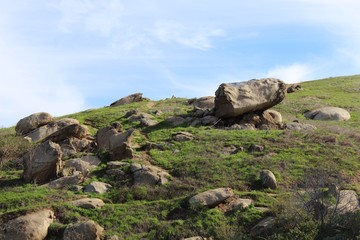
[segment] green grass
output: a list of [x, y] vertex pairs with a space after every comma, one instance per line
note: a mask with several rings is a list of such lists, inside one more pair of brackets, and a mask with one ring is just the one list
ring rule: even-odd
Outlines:
[[[359, 160], [360, 130], [360, 75], [354, 76], [333, 78], [302, 83], [303, 90], [287, 95], [286, 100], [273, 108], [281, 112], [286, 123], [295, 120], [315, 125], [319, 128], [313, 132], [295, 132], [278, 130], [264, 131], [250, 131], [222, 130], [205, 127], [170, 126], [165, 120], [171, 116], [191, 116], [192, 107], [187, 105], [187, 99], [169, 99], [158, 101], [145, 101], [117, 107], [109, 107], [88, 110], [64, 116], [77, 119], [90, 128], [91, 134], [95, 135], [97, 130], [114, 122], [120, 122], [124, 130], [135, 128], [133, 139], [136, 160], [144, 162], [148, 161], [168, 171], [173, 177], [172, 181], [163, 186], [148, 187], [144, 186], [132, 186], [131, 181], [118, 181], [104, 177], [106, 158], [106, 152], [102, 153], [103, 163], [97, 170], [93, 179], [86, 181], [100, 180], [108, 182], [114, 186], [110, 192], [100, 196], [92, 194], [90, 196], [103, 198], [107, 203], [104, 208], [96, 210], [85, 210], [72, 206], [66, 202], [79, 197], [78, 193], [47, 189], [24, 183], [20, 180], [21, 172], [19, 164], [13, 164], [15, 159], [34, 146], [28, 145], [20, 138], [14, 135], [14, 128], [0, 129], [0, 151], [2, 155], [0, 169], [0, 222], [38, 208], [51, 207], [56, 211], [57, 223], [51, 228], [54, 235], [68, 224], [84, 219], [92, 219], [104, 227], [107, 233], [117, 235], [122, 239], [177, 239], [199, 235], [207, 237], [213, 236], [217, 239], [230, 239], [236, 235], [246, 235], [254, 224], [268, 214], [274, 214], [275, 208], [281, 198], [290, 194], [305, 179], [308, 169], [324, 169], [345, 177], [344, 187], [360, 192], [359, 178], [360, 164]], [[187, 204], [187, 199], [196, 193], [219, 187], [232, 187], [238, 196], [255, 199], [255, 205], [244, 211], [237, 211], [225, 214], [216, 209], [191, 210]], [[348, 122], [318, 121], [308, 120], [303, 117], [304, 112], [321, 106], [332, 106], [343, 107], [350, 111], [352, 117]], [[153, 127], [145, 127], [136, 122], [130, 122], [123, 116], [129, 111], [134, 109], [153, 115], [159, 124]], [[279, 190], [262, 189], [259, 183], [259, 174], [262, 169], [270, 169], [278, 179]], [[173, 140], [173, 134], [180, 131], [190, 132], [195, 136], [195, 140], [186, 142], [177, 142]], [[165, 148], [164, 152], [154, 149], [146, 152], [141, 148], [147, 142], [161, 143]], [[274, 212], [264, 213], [258, 211], [255, 207], [269, 207]], [[230, 146], [235, 146], [239, 151], [229, 154], [223, 150]], [[250, 151], [253, 145], [262, 145], [265, 150], [256, 152]], [[161, 111], [163, 115], [155, 116], [157, 110]], [[298, 229], [307, 227], [299, 224]], [[122, 170], [129, 172], [128, 168]]]

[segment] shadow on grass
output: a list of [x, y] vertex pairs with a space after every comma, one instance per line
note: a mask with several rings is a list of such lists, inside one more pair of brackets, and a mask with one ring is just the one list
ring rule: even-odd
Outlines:
[[0, 190], [7, 187], [11, 187], [20, 186], [24, 184], [24, 181], [21, 179], [0, 179]]

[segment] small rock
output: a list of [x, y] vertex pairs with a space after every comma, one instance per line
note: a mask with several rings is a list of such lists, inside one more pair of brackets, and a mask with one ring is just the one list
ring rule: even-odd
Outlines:
[[276, 223], [276, 219], [273, 217], [268, 217], [264, 219], [257, 224], [251, 229], [250, 234], [252, 236], [266, 235], [267, 233], [271, 232], [272, 228], [274, 227]]
[[173, 139], [176, 141], [181, 142], [194, 140], [194, 136], [190, 133], [186, 132], [179, 132], [174, 134], [173, 135]]
[[86, 209], [97, 209], [101, 208], [106, 204], [103, 201], [103, 200], [96, 198], [84, 198], [79, 200], [71, 201], [70, 203], [75, 206]]
[[286, 129], [294, 131], [313, 131], [317, 129], [316, 127], [310, 124], [300, 123], [296, 122], [292, 122], [290, 123], [286, 123], [285, 126]]
[[136, 164], [136, 163], [131, 165], [131, 172], [133, 173], [134, 179], [134, 184], [156, 185], [163, 185], [167, 183], [171, 177], [169, 173], [168, 173], [164, 170], [158, 167], [149, 165], [144, 165]]
[[51, 188], [59, 189], [63, 189], [64, 188], [72, 185], [76, 185], [83, 182], [84, 181], [84, 177], [80, 172], [76, 172], [78, 173], [75, 173], [71, 176], [67, 176], [59, 178], [48, 183], [47, 186]]
[[260, 173], [260, 177], [262, 184], [263, 187], [266, 188], [276, 189], [277, 187], [277, 182], [274, 174], [269, 170], [264, 170]]
[[187, 121], [182, 117], [177, 116], [173, 116], [169, 118], [165, 121], [167, 122], [172, 126], [177, 127], [175, 126], [179, 126], [185, 123]]
[[103, 235], [104, 231], [104, 229], [99, 225], [90, 219], [89, 221], [79, 223], [67, 226], [64, 232], [63, 239], [64, 240], [74, 240], [78, 239], [85, 240], [100, 240]]
[[143, 98], [142, 93], [136, 93], [129, 95], [120, 99], [116, 101], [109, 105], [112, 107], [119, 106], [136, 102], [145, 101], [143, 100], [148, 100], [147, 98]]
[[232, 130], [256, 130], [256, 127], [252, 124], [244, 123], [246, 124], [234, 124], [229, 128], [227, 129]]
[[111, 161], [107, 163], [107, 169], [115, 169], [124, 167], [129, 166], [130, 166], [130, 164], [126, 162], [118, 161]]
[[110, 154], [110, 160], [118, 160], [127, 159], [131, 159], [134, 157], [134, 153], [132, 148], [130, 147], [128, 143], [125, 142], [114, 148], [109, 152]]
[[189, 201], [190, 206], [194, 208], [198, 208], [200, 206], [210, 207], [208, 208], [214, 207], [223, 202], [228, 198], [234, 196], [234, 194], [231, 188], [219, 188], [217, 189], [209, 190], [198, 194], [190, 198]]
[[109, 184], [101, 182], [93, 182], [91, 183], [85, 187], [84, 192], [95, 193], [101, 194], [105, 193], [113, 187]]
[[252, 145], [249, 147], [249, 151], [252, 152], [260, 152], [264, 151], [265, 147], [261, 145]]
[[201, 117], [201, 121], [202, 125], [206, 125], [204, 126], [211, 125], [215, 125], [219, 120], [219, 118], [214, 116], [208, 115], [210, 116], [206, 116], [202, 118]]
[[323, 120], [342, 121], [346, 121], [350, 119], [350, 113], [346, 110], [341, 108], [335, 107], [321, 107], [323, 108], [316, 109], [305, 113], [305, 117], [310, 119], [317, 120]]

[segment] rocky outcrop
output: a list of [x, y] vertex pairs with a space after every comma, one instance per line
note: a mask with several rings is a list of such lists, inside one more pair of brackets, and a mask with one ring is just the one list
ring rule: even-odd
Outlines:
[[132, 175], [133, 173], [134, 184], [155, 185], [161, 185], [165, 184], [171, 179], [171, 175], [164, 170], [158, 167], [150, 165], [142, 165], [137, 163], [133, 163], [130, 167], [131, 169]]
[[48, 209], [44, 209], [37, 212], [31, 213], [24, 216], [21, 216], [8, 222], [4, 227], [5, 231], [3, 238], [5, 240], [9, 239], [16, 240], [42, 240], [46, 237], [48, 232], [48, 228], [54, 220], [54, 212]]
[[96, 139], [99, 149], [103, 150], [107, 150], [110, 151], [120, 146], [124, 143], [126, 142], [130, 142], [132, 134], [135, 131], [132, 129], [130, 129], [124, 132], [119, 132], [117, 131], [119, 130], [112, 126], [108, 126], [99, 130], [96, 135]]
[[341, 108], [335, 107], [323, 107], [305, 113], [305, 117], [310, 119], [317, 120], [323, 120], [342, 121], [346, 121], [350, 119], [351, 118], [350, 113], [346, 110]]
[[44, 138], [43, 141], [50, 140], [57, 143], [65, 140], [71, 138], [75, 138], [79, 139], [84, 138], [88, 135], [88, 131], [87, 127], [83, 126], [79, 124], [72, 124], [61, 128], [55, 132]]
[[263, 187], [266, 188], [276, 189], [277, 187], [277, 182], [274, 174], [269, 170], [264, 170], [260, 172], [260, 177], [262, 184]]
[[97, 209], [102, 208], [105, 204], [103, 201], [103, 200], [96, 198], [82, 198], [84, 199], [80, 199], [73, 201], [71, 201], [70, 204], [71, 204], [78, 207], [86, 209]]
[[38, 112], [40, 113], [35, 113], [20, 120], [18, 122], [16, 125], [15, 129], [17, 134], [19, 135], [23, 135], [28, 133], [33, 130], [49, 123], [49, 122], [53, 121], [53, 117], [48, 113], [42, 112]]
[[23, 177], [24, 181], [29, 182], [35, 182], [41, 184], [48, 182], [49, 180], [58, 176], [62, 167], [62, 163], [61, 159], [62, 155], [61, 149], [59, 145], [55, 143], [50, 141], [46, 141], [37, 147], [32, 151], [26, 154], [23, 158], [24, 169], [22, 177]]
[[44, 139], [61, 129], [70, 125], [76, 124], [80, 124], [78, 120], [69, 118], [65, 118], [55, 121], [53, 121], [47, 124], [37, 128], [27, 134], [26, 136], [30, 138], [33, 142], [44, 141]]
[[64, 232], [63, 236], [63, 240], [78, 240], [76, 239], [83, 240], [100, 240], [102, 237], [104, 233], [104, 229], [99, 225], [90, 219], [89, 221], [78, 223], [71, 225], [67, 226]]
[[286, 84], [278, 79], [266, 78], [264, 79], [255, 79], [247, 82], [227, 84], [221, 84], [215, 94], [215, 115], [220, 118], [228, 118], [237, 117], [249, 112], [264, 111], [281, 102], [285, 98], [286, 92]]
[[101, 182], [97, 182], [96, 181], [92, 182], [88, 185], [85, 187], [84, 192], [93, 193], [103, 194], [104, 193], [110, 190], [112, 187], [111, 185], [106, 183]]
[[202, 206], [212, 208], [210, 207], [214, 207], [223, 202], [230, 197], [234, 196], [233, 190], [230, 188], [219, 188], [217, 189], [209, 190], [198, 194], [194, 196], [189, 199], [189, 203], [192, 208], [197, 208]]
[[129, 95], [118, 100], [114, 102], [110, 105], [112, 107], [119, 106], [131, 103], [138, 102], [146, 100], [148, 100], [147, 98], [143, 98], [142, 93], [136, 93]]

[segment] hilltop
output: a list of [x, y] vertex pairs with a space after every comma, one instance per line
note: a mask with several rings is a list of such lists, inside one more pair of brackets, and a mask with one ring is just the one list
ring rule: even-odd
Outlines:
[[[229, 128], [226, 124], [219, 126], [219, 121], [211, 118], [211, 109], [194, 108], [193, 102], [197, 99], [172, 98], [156, 101], [134, 95], [138, 101], [130, 103], [122, 101], [120, 105], [88, 110], [52, 119], [57, 124], [65, 124], [65, 119], [72, 119], [85, 128], [67, 129], [66, 135], [76, 133], [80, 141], [67, 143], [67, 152], [61, 147], [62, 154], [56, 155], [65, 165], [75, 159], [99, 159], [95, 167], [88, 165], [81, 170], [76, 166], [71, 169], [71, 174], [61, 172], [62, 176], [72, 177], [73, 171], [82, 172], [78, 183], [64, 187], [42, 186], [42, 178], [32, 178], [32, 173], [27, 174], [29, 181], [24, 181], [24, 167], [22, 160], [28, 152], [39, 147], [40, 142], [30, 142], [15, 134], [15, 128], [0, 129], [0, 225], [3, 229], [5, 224], [18, 217], [44, 209], [51, 209], [56, 218], [50, 225], [46, 239], [61, 239], [66, 228], [71, 224], [88, 220], [93, 220], [105, 229], [106, 239], [153, 239], [178, 239], [200, 236], [204, 239], [323, 239], [330, 236], [339, 239], [350, 239], [360, 235], [360, 211], [341, 210], [341, 192], [346, 193], [359, 204], [356, 194], [360, 194], [360, 75], [337, 77], [301, 83], [301, 89], [286, 95], [285, 99], [270, 109], [282, 113], [282, 127], [259, 130]], [[352, 117], [346, 121], [318, 121], [305, 118], [304, 113], [326, 106], [346, 109]], [[103, 201], [96, 208], [87, 209], [71, 202], [89, 196]], [[196, 203], [199, 194], [217, 190], [214, 204], [204, 205]], [[106, 139], [94, 146], [95, 135], [111, 136], [124, 139], [124, 143], [112, 148], [113, 143]], [[270, 170], [276, 180], [276, 187], [264, 185], [260, 176], [264, 169]], [[82, 192], [93, 182], [107, 183], [103, 194], [92, 192]], [[283, 126], [293, 122], [314, 126], [311, 130], [291, 130]], [[63, 143], [62, 135], [52, 135], [46, 139]], [[198, 115], [208, 119], [207, 124], [195, 124]], [[50, 144], [41, 152], [61, 151]], [[256, 225], [266, 219], [270, 228]], [[349, 206], [350, 200], [343, 203]], [[75, 126], [73, 121], [68, 126]]]

